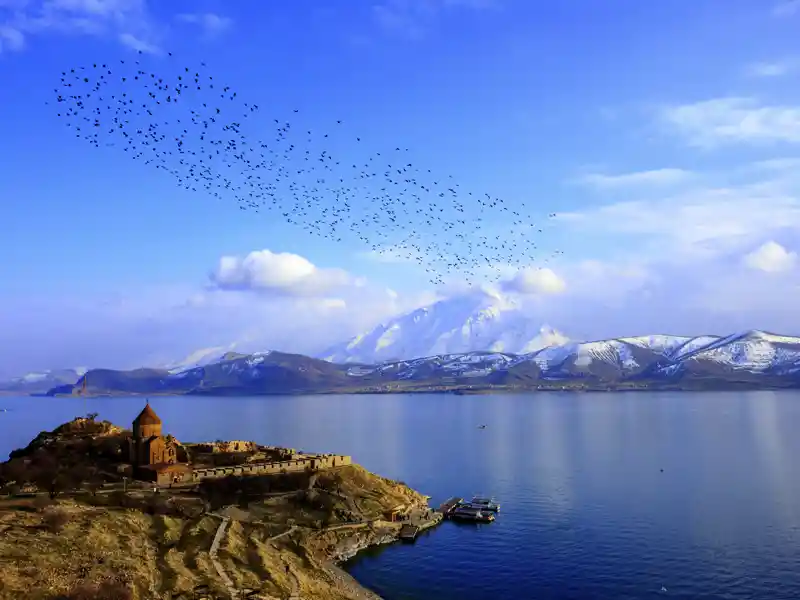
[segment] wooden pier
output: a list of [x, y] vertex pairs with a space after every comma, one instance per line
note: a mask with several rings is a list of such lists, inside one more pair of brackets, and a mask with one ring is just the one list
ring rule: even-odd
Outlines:
[[403, 541], [407, 542], [411, 542], [415, 540], [420, 530], [418, 526], [406, 524], [401, 527], [399, 534], [399, 538]]
[[463, 501], [463, 498], [454, 497], [449, 499], [441, 505], [438, 510], [445, 517], [449, 517], [454, 509], [460, 505]]

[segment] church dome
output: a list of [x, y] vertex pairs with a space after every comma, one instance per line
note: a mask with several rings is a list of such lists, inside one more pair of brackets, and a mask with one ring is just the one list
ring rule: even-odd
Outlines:
[[134, 425], [160, 425], [162, 421], [150, 406], [148, 402], [144, 408], [134, 421]]

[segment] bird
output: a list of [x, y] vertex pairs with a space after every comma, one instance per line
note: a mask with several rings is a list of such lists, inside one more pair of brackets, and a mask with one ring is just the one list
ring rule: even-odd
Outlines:
[[543, 252], [544, 244], [533, 239], [545, 231], [536, 207], [521, 199], [510, 200], [472, 186], [427, 164], [401, 140], [389, 145], [372, 139], [339, 116], [316, 118], [313, 128], [297, 106], [282, 110], [278, 102], [253, 102], [209, 70], [205, 61], [194, 64], [169, 51], [165, 63], [139, 52], [135, 61], [121, 61], [112, 67], [100, 60], [63, 68], [49, 104], [70, 134], [89, 146], [89, 151], [117, 152], [172, 179], [186, 202], [203, 193], [244, 212], [281, 220], [308, 235], [338, 243], [359, 244], [379, 259], [417, 263], [435, 285], [445, 284], [445, 279], [458, 275], [470, 283], [501, 278], [504, 266], [526, 266], [549, 263], [564, 254], [559, 250]]

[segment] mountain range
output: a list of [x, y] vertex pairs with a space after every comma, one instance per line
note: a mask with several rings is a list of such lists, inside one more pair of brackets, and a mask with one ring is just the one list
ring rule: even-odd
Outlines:
[[85, 386], [90, 394], [268, 394], [350, 392], [564, 389], [684, 389], [783, 388], [800, 386], [800, 338], [753, 331], [725, 336], [698, 336], [650, 335], [589, 342], [574, 342], [555, 329], [539, 324], [520, 299], [485, 290], [440, 301], [393, 319], [364, 334], [311, 357], [275, 351], [248, 353], [232, 351], [236, 344], [195, 351], [185, 359], [160, 366], [130, 370], [96, 369], [69, 369], [31, 373], [0, 385], [0, 393], [73, 394]]
[[758, 331], [751, 331], [723, 337], [715, 336], [688, 337], [656, 335], [557, 345], [522, 354], [484, 351], [444, 354], [426, 357], [373, 363], [337, 363], [301, 355], [272, 351], [243, 354], [228, 352], [214, 360], [184, 369], [145, 368], [128, 371], [92, 369], [71, 384], [61, 385], [49, 390], [50, 395], [77, 393], [85, 384], [89, 394], [198, 394], [231, 395], [437, 391], [537, 390], [546, 389], [684, 389], [688, 390], [800, 388], [800, 339]]
[[38, 393], [47, 391], [57, 386], [74, 383], [87, 372], [87, 368], [68, 368], [70, 369], [48, 370], [28, 373], [20, 377], [15, 378], [8, 381], [0, 382], [0, 393], [10, 393], [23, 394]]

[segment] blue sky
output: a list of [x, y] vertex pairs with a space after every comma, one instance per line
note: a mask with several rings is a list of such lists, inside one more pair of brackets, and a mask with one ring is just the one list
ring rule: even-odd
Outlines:
[[[417, 263], [376, 257], [360, 244], [324, 241], [267, 215], [238, 211], [234, 203], [176, 188], [174, 181], [112, 149], [95, 149], [74, 138], [48, 105], [62, 71], [73, 65], [123, 60], [144, 49], [151, 65], [166, 61], [168, 51], [187, 64], [207, 63], [208, 70], [271, 115], [288, 119], [297, 108], [304, 124], [322, 128], [340, 118], [375, 151], [402, 145], [433, 172], [452, 174], [464, 188], [505, 198], [534, 221], [558, 213], [538, 240], [542, 260], [557, 248], [565, 254], [545, 264], [566, 284], [558, 287], [558, 313], [543, 309], [542, 319], [577, 337], [612, 335], [583, 314], [616, 310], [606, 321], [618, 328], [627, 307], [647, 301], [658, 307], [687, 303], [682, 316], [659, 320], [657, 310], [630, 321], [630, 327], [691, 333], [708, 321], [719, 327], [764, 327], [798, 333], [800, 323], [786, 305], [771, 305], [769, 298], [800, 299], [795, 261], [798, 227], [797, 167], [800, 163], [800, 98], [798, 94], [800, 3], [730, 0], [685, 2], [461, 0], [158, 2], [142, 0], [0, 0], [0, 107], [3, 221], [0, 303], [0, 343], [9, 350], [5, 371], [96, 362], [105, 356], [115, 365], [239, 339], [247, 329], [258, 343], [292, 347], [299, 334], [286, 321], [320, 333], [297, 350], [352, 334], [390, 315], [460, 289], [458, 275], [449, 275], [449, 286], [435, 290]], [[302, 294], [269, 282], [276, 269], [288, 274], [280, 252], [300, 255], [324, 273], [339, 273], [337, 288], [304, 285]], [[219, 260], [265, 250], [248, 263], [227, 263], [238, 269], [263, 269], [245, 278], [254, 289], [226, 292]], [[499, 215], [493, 225], [501, 236], [508, 226]], [[610, 289], [602, 303], [590, 290]], [[753, 300], [753, 276], [764, 293]], [[525, 293], [549, 295], [546, 284]], [[230, 313], [253, 315], [244, 324]]]

